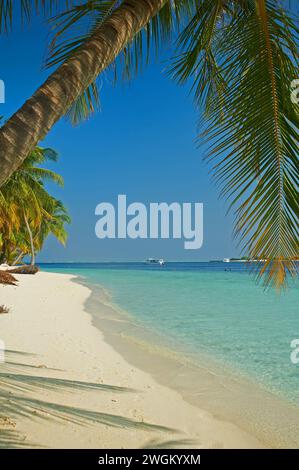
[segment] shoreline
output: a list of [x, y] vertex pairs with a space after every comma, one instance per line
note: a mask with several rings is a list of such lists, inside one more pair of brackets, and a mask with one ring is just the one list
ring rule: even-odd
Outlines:
[[223, 369], [223, 364], [203, 356], [196, 364], [186, 356], [173, 350], [172, 345], [168, 346], [158, 341], [153, 332], [149, 332], [147, 327], [134, 323], [134, 318], [127, 312], [117, 305], [113, 304], [113, 299], [106, 299], [107, 292], [103, 286], [93, 284], [78, 276], [73, 282], [88, 286], [91, 290], [91, 294], [85, 304], [86, 311], [91, 314], [93, 323], [104, 335], [105, 340], [131, 364], [149, 373], [157, 382], [178, 392], [185, 401], [210, 413], [218, 419], [231, 422], [260, 440], [266, 447], [285, 448], [299, 448], [299, 407], [285, 398], [266, 389], [263, 385], [228, 368]]
[[74, 281], [78, 276], [41, 272], [34, 276], [16, 276], [20, 286], [0, 286], [1, 303], [7, 304], [11, 309], [9, 314], [0, 316], [1, 337], [6, 346], [6, 361], [0, 367], [0, 448], [210, 448], [260, 448], [264, 446], [257, 438], [227, 421], [218, 419], [210, 413], [186, 402], [178, 392], [158, 383], [150, 374], [131, 364], [118, 352], [104, 340], [104, 336], [92, 323], [92, 319], [84, 306], [92, 291]]

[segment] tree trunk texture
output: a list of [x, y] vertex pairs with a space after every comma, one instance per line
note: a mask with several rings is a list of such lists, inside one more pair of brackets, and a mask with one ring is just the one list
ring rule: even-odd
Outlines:
[[75, 55], [61, 65], [34, 94], [7, 122], [0, 130], [0, 186], [7, 180], [39, 142], [49, 132], [52, 127], [68, 110], [73, 103], [82, 93], [115, 59], [121, 51], [138, 32], [155, 16], [168, 0], [125, 0], [95, 31], [91, 37]]

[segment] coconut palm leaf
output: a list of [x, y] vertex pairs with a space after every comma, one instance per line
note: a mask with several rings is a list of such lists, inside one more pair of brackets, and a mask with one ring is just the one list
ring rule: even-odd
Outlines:
[[27, 175], [28, 177], [43, 183], [47, 181], [50, 182], [57, 184], [62, 187], [64, 186], [64, 181], [62, 176], [51, 170], [43, 168], [35, 167], [31, 167], [33, 168], [22, 170], [22, 175], [25, 176]]
[[41, 250], [46, 239], [51, 234], [63, 245], [65, 245], [67, 240], [67, 232], [64, 225], [71, 223], [71, 219], [69, 215], [67, 210], [62, 203], [62, 202], [54, 198], [50, 198], [47, 202], [44, 208], [47, 214], [43, 219], [41, 224], [38, 230], [35, 235], [35, 245], [39, 251]]
[[70, 223], [70, 218], [63, 204], [50, 195], [43, 184], [49, 181], [63, 186], [63, 177], [52, 171], [39, 166], [48, 161], [57, 161], [57, 153], [51, 149], [37, 147], [28, 157], [0, 190], [0, 231], [2, 235], [0, 239], [0, 258], [9, 261], [19, 260], [27, 254], [31, 254], [34, 263], [35, 252], [40, 251], [48, 235], [53, 234], [60, 243], [65, 244], [67, 239], [67, 233], [65, 229], [65, 224]]
[[29, 21], [33, 14], [42, 13], [46, 15], [52, 15], [56, 11], [61, 10], [61, 8], [68, 8], [73, 2], [73, 0], [64, 0], [63, 2], [60, 0], [18, 0], [16, 3], [16, 0], [0, 0], [0, 32], [7, 32], [11, 30], [13, 24], [13, 20], [17, 12], [18, 12], [23, 22], [24, 21]]
[[[157, 55], [161, 44], [165, 45], [178, 30], [180, 24], [186, 20], [194, 9], [196, 4], [196, 0], [173, 0], [172, 2], [166, 1], [164, 6], [157, 15], [152, 18], [144, 29], [136, 34], [110, 67], [113, 72], [113, 79], [130, 79], [148, 63], [153, 49]], [[124, 2], [120, 0], [96, 0], [87, 1], [75, 6], [69, 10], [57, 15], [50, 23], [53, 29], [53, 36], [46, 65], [50, 67], [61, 64], [76, 54], [80, 49], [91, 37], [96, 29], [100, 27], [107, 17]], [[72, 106], [67, 115], [73, 124], [77, 124], [88, 117], [100, 107], [99, 90], [99, 80], [93, 82]]]
[[67, 117], [74, 126], [87, 119], [93, 114], [100, 109], [100, 97], [99, 86], [97, 81], [95, 81], [80, 95], [68, 111], [66, 115]]
[[[120, 2], [113, 0], [101, 1], [87, 1], [80, 5], [76, 5], [62, 13], [59, 14], [50, 21], [51, 26], [54, 32], [53, 38], [50, 45], [47, 66], [53, 66], [59, 64], [73, 55], [88, 38], [94, 32], [95, 28], [99, 27], [107, 17]], [[68, 111], [67, 116], [74, 126], [87, 118], [100, 108], [100, 97], [98, 81], [94, 81], [77, 99]], [[88, 32], [86, 35], [86, 28]]]
[[213, 170], [216, 182], [222, 187], [221, 194], [230, 199], [230, 208], [235, 208], [235, 235], [239, 237], [244, 253], [251, 258], [264, 261], [257, 278], [263, 277], [266, 286], [272, 284], [279, 288], [286, 285], [288, 272], [295, 276], [299, 249], [298, 145], [299, 107], [290, 100], [290, 82], [298, 74], [298, 51], [296, 41], [298, 29], [290, 12], [281, 9], [275, 1], [243, 2], [242, 6], [230, 2], [231, 10], [221, 9], [222, 2], [206, 0], [196, 16], [180, 37], [179, 46], [183, 51], [175, 59], [171, 71], [174, 77], [182, 83], [191, 79], [196, 101], [203, 106], [203, 132], [199, 138], [209, 142], [210, 148], [208, 159], [213, 162]]
[[[185, 27], [178, 41], [179, 49], [170, 72], [181, 83], [191, 81], [196, 101], [201, 107], [201, 125], [205, 126], [200, 140], [206, 139], [210, 146], [209, 160], [213, 163], [214, 178], [222, 189], [221, 194], [230, 199], [236, 218], [235, 232], [248, 256], [260, 260], [266, 260], [260, 272], [267, 285], [286, 286], [287, 273], [295, 274], [298, 255], [298, 105], [290, 100], [290, 83], [298, 74], [298, 30], [287, 1], [270, 0], [141, 0], [97, 1], [80, 2], [65, 14], [56, 16], [54, 22], [54, 38], [47, 65], [63, 64], [0, 131], [3, 168], [0, 180], [4, 181], [51, 127], [74, 104], [70, 114], [74, 122], [89, 115], [95, 107], [94, 98], [99, 94], [86, 89], [91, 85], [95, 91], [97, 77], [109, 66], [113, 65], [116, 76], [126, 77], [139, 70], [151, 55], [152, 46], [156, 50]], [[29, 123], [20, 130], [19, 121]]]
[[[143, 29], [151, 19], [161, 10], [168, 0], [123, 0], [120, 4], [94, 32], [84, 44], [67, 60], [52, 73], [45, 82], [23, 106], [20, 110], [11, 117], [0, 130], [0, 159], [1, 165], [0, 182], [1, 186], [22, 163], [39, 142], [59, 119], [67, 113], [70, 108], [91, 84], [96, 81], [100, 74], [113, 63], [119, 54], [139, 31]], [[8, 136], [13, 133], [12, 139]], [[29, 133], [29, 137], [24, 138]]]

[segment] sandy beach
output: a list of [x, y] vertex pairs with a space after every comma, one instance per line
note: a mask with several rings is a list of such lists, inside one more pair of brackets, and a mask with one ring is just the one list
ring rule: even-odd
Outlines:
[[105, 341], [102, 332], [92, 324], [91, 317], [85, 310], [85, 304], [90, 295], [90, 289], [73, 282], [74, 277], [70, 275], [46, 273], [41, 272], [34, 276], [18, 276], [19, 287], [1, 286], [1, 303], [10, 307], [10, 312], [0, 316], [0, 336], [5, 345], [5, 363], [0, 365], [0, 448], [159, 448], [256, 448], [264, 446], [256, 438], [232, 424], [216, 418], [210, 413], [188, 403], [177, 392], [159, 384], [149, 374], [131, 365]]

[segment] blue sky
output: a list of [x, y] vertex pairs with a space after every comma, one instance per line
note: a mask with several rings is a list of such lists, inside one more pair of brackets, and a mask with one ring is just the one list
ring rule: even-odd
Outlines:
[[[61, 247], [53, 238], [49, 239], [39, 257], [38, 261], [76, 261], [143, 260], [148, 257], [163, 257], [169, 260], [205, 260], [239, 255], [232, 237], [232, 217], [226, 217], [227, 204], [218, 199], [218, 190], [212, 182], [208, 166], [201, 161], [205, 151], [204, 147], [197, 148], [195, 141], [196, 135], [197, 115], [186, 87], [179, 87], [163, 74], [164, 63], [151, 64], [137, 79], [128, 84], [118, 84], [115, 88], [107, 74], [102, 77], [101, 112], [76, 128], [64, 119], [57, 124], [42, 144], [54, 148], [60, 154], [60, 162], [51, 166], [65, 178], [65, 189], [50, 187], [54, 195], [62, 200], [69, 209], [73, 221], [69, 229], [69, 239], [66, 248]], [[97, 204], [104, 201], [116, 204], [117, 194], [127, 194], [129, 202], [199, 202], [204, 203], [204, 244], [200, 250], [184, 250], [183, 240], [100, 240], [96, 238], [94, 229], [97, 219], [94, 213]], [[17, 28], [10, 35], [0, 37], [1, 62], [0, 67], [0, 78], [6, 82], [6, 103], [0, 106], [0, 115], [8, 117], [19, 108], [43, 81], [48, 73], [42, 69], [47, 33], [46, 25], [37, 17], [29, 27]]]

